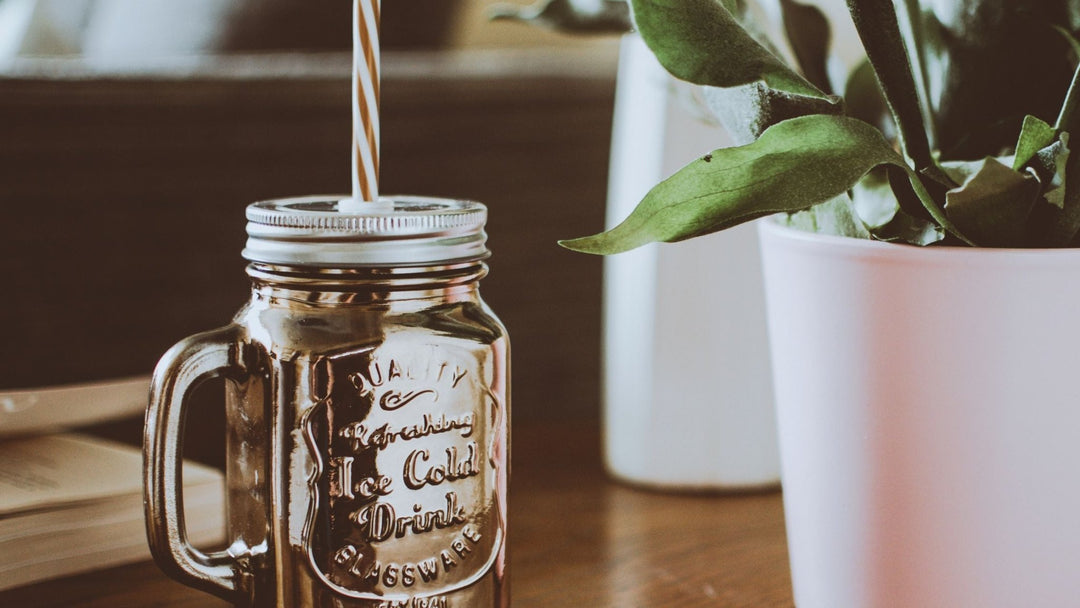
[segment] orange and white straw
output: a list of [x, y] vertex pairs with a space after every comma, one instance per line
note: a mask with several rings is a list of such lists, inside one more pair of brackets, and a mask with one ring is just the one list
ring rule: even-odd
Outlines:
[[379, 36], [381, 9], [381, 0], [354, 0], [354, 16], [353, 115], [353, 201], [377, 202], [379, 197], [380, 131], [379, 111], [381, 58]]

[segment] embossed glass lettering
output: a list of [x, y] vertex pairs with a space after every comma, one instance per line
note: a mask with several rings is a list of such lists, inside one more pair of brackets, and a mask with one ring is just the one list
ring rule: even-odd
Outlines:
[[435, 596], [437, 597], [421, 597], [411, 598], [404, 600], [389, 600], [378, 604], [378, 608], [450, 608], [446, 597]]
[[435, 383], [442, 383], [445, 379], [449, 384], [449, 388], [456, 388], [461, 381], [468, 374], [468, 370], [457, 366], [448, 372], [449, 364], [444, 362], [440, 366], [417, 370], [410, 366], [405, 366], [391, 358], [387, 372], [384, 376], [383, 367], [378, 361], [371, 362], [366, 371], [360, 371], [349, 374], [348, 378], [357, 391], [359, 396], [365, 397], [373, 393], [375, 389], [385, 386], [398, 379], [415, 380], [429, 380]]
[[472, 414], [466, 414], [456, 417], [447, 417], [443, 412], [438, 415], [424, 414], [419, 423], [394, 428], [388, 423], [372, 428], [365, 424], [359, 422], [348, 424], [339, 430], [339, 435], [343, 438], [349, 440], [353, 451], [358, 452], [368, 449], [385, 449], [397, 441], [406, 441], [460, 430], [460, 436], [467, 437], [472, 436], [474, 425], [474, 418]]
[[330, 480], [329, 489], [331, 497], [352, 500], [358, 496], [363, 499], [389, 495], [392, 490], [392, 478], [381, 475], [363, 477], [360, 481], [354, 483], [353, 478], [354, 457], [336, 457], [331, 460], [333, 468]]
[[430, 456], [428, 450], [415, 450], [407, 457], [404, 465], [403, 480], [407, 487], [414, 490], [419, 489], [427, 485], [439, 485], [446, 481], [453, 481], [470, 477], [480, 474], [479, 451], [475, 442], [469, 442], [466, 447], [466, 454], [460, 458], [457, 447], [450, 447], [445, 450], [446, 456], [445, 464], [425, 467]]
[[324, 394], [310, 415], [307, 438], [313, 454], [320, 455], [311, 488], [325, 488], [328, 501], [316, 511], [309, 527], [328, 560], [313, 563], [317, 572], [342, 595], [375, 600], [380, 594], [404, 593], [412, 597], [373, 605], [418, 607], [450, 605], [446, 592], [464, 589], [491, 571], [503, 541], [501, 518], [492, 519], [483, 507], [495, 504], [499, 471], [495, 467], [501, 404], [483, 377], [483, 368], [468, 358], [448, 361], [426, 356], [381, 357], [368, 349], [333, 357], [319, 367]]
[[422, 534], [437, 529], [442, 529], [468, 522], [464, 507], [458, 504], [458, 495], [454, 492], [447, 492], [446, 497], [446, 505], [443, 509], [424, 511], [422, 505], [414, 505], [415, 514], [398, 517], [395, 508], [390, 503], [378, 502], [367, 505], [352, 513], [351, 519], [358, 527], [359, 536], [368, 542], [379, 542], [387, 540], [393, 536], [401, 538], [409, 534]]
[[393, 411], [404, 407], [413, 401], [425, 395], [430, 395], [434, 401], [438, 401], [438, 393], [430, 389], [416, 391], [412, 391], [401, 393], [390, 391], [384, 394], [380, 400], [380, 407], [387, 411]]
[[346, 545], [336, 552], [334, 558], [337, 564], [347, 568], [350, 573], [364, 580], [377, 581], [387, 588], [404, 587], [412, 587], [420, 581], [427, 583], [437, 581], [441, 574], [448, 574], [462, 562], [471, 559], [473, 551], [482, 536], [477, 532], [466, 525], [467, 533], [460, 534], [452, 540], [447, 548], [440, 550], [437, 555], [411, 563], [401, 563], [391, 562], [384, 564], [377, 560], [365, 564], [365, 557], [355, 545]]

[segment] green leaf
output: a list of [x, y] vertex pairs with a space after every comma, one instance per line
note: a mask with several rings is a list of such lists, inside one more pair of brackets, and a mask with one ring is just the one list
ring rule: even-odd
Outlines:
[[856, 215], [853, 208], [851, 199], [845, 194], [804, 210], [788, 214], [781, 214], [777, 216], [779, 221], [784, 225], [801, 230], [815, 233], [866, 239], [871, 239], [871, 234]]
[[[1046, 198], [1053, 204], [1060, 203], [1061, 211], [1050, 231], [1050, 246], [1067, 246], [1075, 239], [1080, 231], [1080, 188], [1076, 187], [1080, 182], [1080, 154], [1071, 154], [1066, 147], [1065, 156], [1058, 159], [1060, 171], [1060, 163], [1064, 162], [1064, 174], [1062, 187], [1048, 193]], [[1062, 140], [1067, 147], [1069, 133], [1062, 133]]]
[[813, 84], [823, 92], [832, 94], [827, 71], [828, 56], [831, 39], [831, 30], [828, 20], [818, 7], [791, 0], [780, 0], [785, 32], [804, 76]]
[[1038, 179], [1026, 172], [1022, 173], [1013, 170], [990, 156], [982, 161], [978, 171], [968, 177], [961, 187], [948, 191], [945, 212], [953, 223], [967, 234], [985, 246], [1008, 247], [1024, 246], [1027, 222], [1039, 196], [1040, 186]]
[[[925, 128], [931, 149], [935, 149], [936, 138], [934, 121], [928, 103], [930, 84], [930, 75], [933, 70], [927, 70], [933, 50], [940, 45], [939, 32], [936, 28], [928, 27], [926, 21], [923, 17], [925, 13], [921, 5], [921, 0], [897, 0], [897, 9], [898, 20], [907, 51], [919, 97], [919, 104], [925, 124]], [[938, 65], [936, 74], [944, 73], [945, 69]]]
[[845, 85], [844, 97], [845, 105], [845, 113], [850, 116], [879, 127], [887, 137], [895, 133], [895, 125], [891, 120], [889, 108], [882, 93], [876, 76], [871, 65], [868, 61], [862, 61], [850, 74]]
[[493, 20], [513, 20], [526, 22], [569, 33], [625, 33], [633, 30], [629, 7], [624, 0], [603, 0], [586, 2], [571, 0], [541, 0], [531, 5], [497, 4], [488, 8], [488, 17]]
[[918, 88], [908, 58], [907, 49], [902, 38], [893, 0], [847, 0], [848, 6], [869, 59], [875, 71], [898, 128], [903, 149], [919, 170], [936, 165], [930, 148], [919, 100]]
[[1080, 30], [1080, 1], [1076, 0], [1065, 0], [1066, 11], [1067, 15], [1067, 23], [1070, 30]]
[[1037, 247], [1046, 247], [1067, 245], [1075, 228], [1070, 228], [1077, 220], [1074, 216], [1076, 209], [1071, 207], [1072, 213], [1065, 213], [1067, 191], [1065, 187], [1067, 171], [1071, 154], [1068, 146], [1069, 133], [1063, 131], [1056, 140], [1036, 153], [1022, 169], [1035, 173], [1041, 184], [1042, 196], [1036, 203], [1028, 222], [1027, 233], [1029, 237], [1026, 246]]
[[713, 113], [720, 121], [738, 146], [756, 140], [768, 127], [792, 118], [814, 114], [842, 114], [841, 105], [820, 99], [794, 96], [775, 91], [759, 81], [752, 84], [728, 88], [702, 87], [702, 98]]
[[1065, 95], [1074, 66], [1067, 41], [1053, 32], [1051, 24], [1068, 26], [1071, 0], [967, 0], [952, 2], [937, 0], [908, 1], [920, 5], [916, 15], [921, 37], [918, 43], [928, 84], [926, 102], [935, 124], [930, 127], [934, 145], [944, 159], [971, 159], [998, 155], [1000, 151], [1015, 144], [1023, 116], [1030, 114], [1048, 120], [1055, 116]]
[[[1078, 125], [1075, 123], [1074, 116], [1077, 103], [1080, 102], [1080, 64], [1074, 72], [1074, 73], [1054, 127], [1055, 131], [1059, 133], [1063, 131], [1078, 132]], [[1076, 45], [1077, 41], [1070, 35], [1066, 32], [1064, 32], [1071, 44]]]
[[631, 0], [634, 20], [641, 35], [663, 66], [676, 77], [693, 83], [718, 87], [734, 87], [762, 80], [772, 89], [793, 95], [829, 100], [827, 96], [795, 72], [748, 33], [721, 0]]
[[1034, 172], [1042, 185], [1042, 192], [1048, 203], [1060, 210], [1064, 209], [1064, 188], [1067, 168], [1070, 151], [1068, 144], [1071, 135], [1067, 132], [1062, 132], [1059, 137], [1034, 153], [1029, 160], [1022, 165], [1021, 169], [1026, 169]]
[[913, 217], [902, 210], [893, 190], [886, 167], [875, 167], [852, 188], [852, 198], [857, 215], [867, 227], [873, 239], [892, 242], [900, 242], [920, 246], [925, 246], [941, 241], [945, 236], [944, 230], [939, 226], [925, 219]]
[[[607, 232], [562, 243], [565, 247], [586, 253], [607, 254], [623, 252], [654, 241], [674, 242], [718, 231], [749, 220], [779, 212], [794, 212], [828, 201], [846, 192], [873, 167], [884, 164], [907, 166], [876, 128], [856, 119], [827, 115], [812, 115], [788, 120], [768, 128], [756, 142], [741, 147], [721, 149], [693, 162], [654, 188], [623, 223]], [[912, 184], [934, 217], [947, 228], [954, 228], [925, 192], [913, 171], [908, 168]]]
[[1050, 145], [1055, 139], [1057, 135], [1054, 127], [1034, 116], [1026, 115], [1024, 120], [1020, 135], [1017, 143], [1015, 156], [1012, 166], [1013, 171], [1018, 171], [1034, 158], [1040, 150]]
[[1066, 173], [1071, 152], [1068, 146], [1070, 136], [1068, 132], [1063, 132], [1058, 140], [1038, 151], [1035, 156], [1028, 164], [1037, 174], [1044, 185], [1044, 195], [1048, 202], [1058, 208], [1063, 210], [1065, 205], [1065, 193]]
[[957, 186], [964, 184], [981, 170], [985, 163], [985, 159], [973, 161], [946, 161], [941, 163], [941, 167], [943, 171]]
[[[916, 193], [911, 181], [909, 172], [898, 166], [890, 165], [885, 167], [891, 187], [901, 209], [910, 215], [928, 220], [933, 218], [923, 201]], [[936, 190], [940, 190], [939, 196], [932, 197], [936, 205], [940, 207], [944, 205], [946, 189], [933, 183], [931, 179], [926, 181]], [[926, 188], [926, 182], [923, 187]]]
[[899, 204], [890, 186], [887, 172], [884, 167], [875, 167], [852, 187], [852, 199], [856, 216], [871, 230], [881, 228], [893, 220], [899, 210]]
[[[1072, 34], [1069, 30], [1056, 24], [1054, 27], [1065, 39], [1069, 44], [1074, 54], [1080, 59], [1080, 42]], [[1080, 2], [1074, 2], [1079, 9], [1080, 7]]]
[[[791, 118], [813, 114], [844, 114], [844, 104], [834, 96], [816, 97], [797, 95], [771, 88], [765, 81], [758, 79], [748, 84], [726, 87], [700, 85], [703, 100], [738, 145], [752, 142], [768, 127]], [[764, 31], [760, 30], [744, 2], [737, 0], [719, 0], [749, 37], [771, 56], [781, 55]], [[804, 7], [813, 11], [814, 7]]]
[[926, 220], [914, 217], [901, 210], [896, 215], [888, 224], [872, 231], [873, 237], [878, 240], [902, 243], [919, 246], [925, 246], [940, 242], [945, 238], [946, 232], [938, 225]]

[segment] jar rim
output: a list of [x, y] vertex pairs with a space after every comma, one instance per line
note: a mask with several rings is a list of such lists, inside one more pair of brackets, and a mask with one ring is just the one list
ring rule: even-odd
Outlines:
[[487, 217], [487, 207], [475, 201], [414, 196], [385, 197], [376, 202], [355, 202], [347, 197], [333, 196], [308, 196], [261, 201], [247, 207], [247, 226], [248, 240], [243, 255], [248, 261], [275, 264], [325, 267], [348, 266], [384, 266], [437, 264], [487, 258], [485, 225]]

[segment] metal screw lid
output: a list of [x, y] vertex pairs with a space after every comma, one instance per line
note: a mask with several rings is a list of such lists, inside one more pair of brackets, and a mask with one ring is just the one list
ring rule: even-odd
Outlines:
[[398, 197], [381, 199], [379, 203], [355, 203], [347, 199], [320, 196], [270, 200], [252, 204], [247, 209], [247, 225], [248, 241], [242, 255], [249, 261], [275, 264], [323, 267], [421, 265], [471, 261], [487, 257], [485, 225], [487, 214], [486, 207], [478, 202], [424, 197]]

